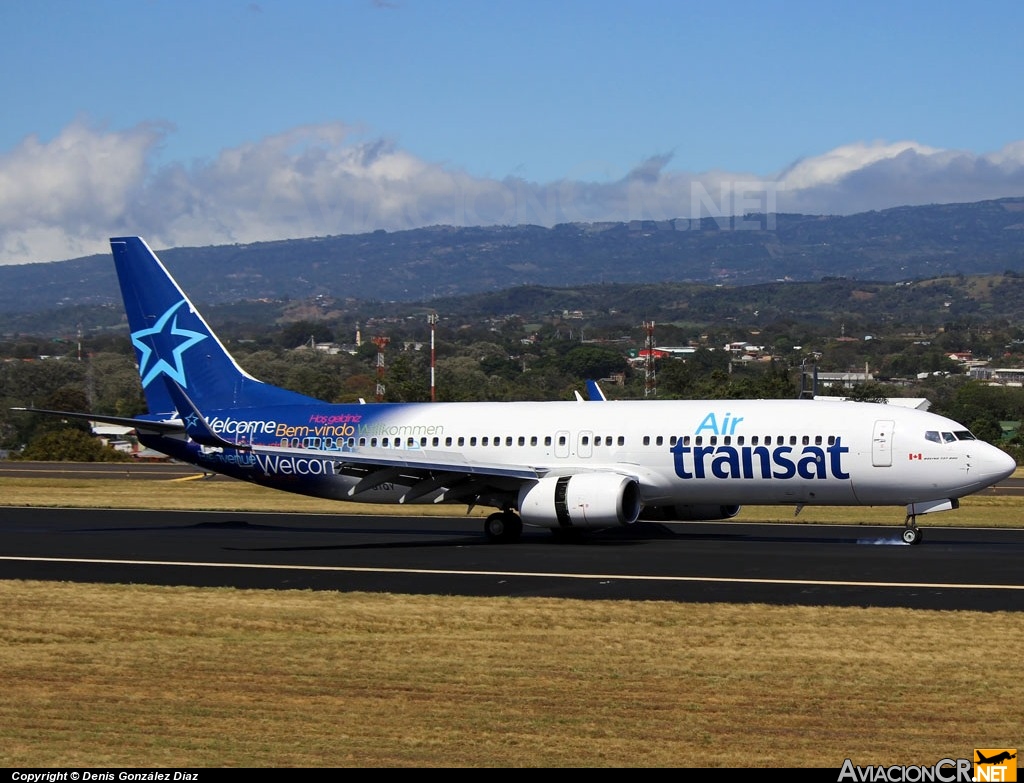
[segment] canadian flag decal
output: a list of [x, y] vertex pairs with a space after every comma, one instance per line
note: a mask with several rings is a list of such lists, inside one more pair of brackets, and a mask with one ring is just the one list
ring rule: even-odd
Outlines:
[[910, 453], [909, 458], [911, 461], [916, 460], [922, 460], [923, 458], [922, 454], [920, 453]]

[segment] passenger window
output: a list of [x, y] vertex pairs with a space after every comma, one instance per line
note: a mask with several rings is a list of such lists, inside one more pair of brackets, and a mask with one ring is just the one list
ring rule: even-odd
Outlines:
[[663, 436], [657, 436], [656, 439], [656, 445], [658, 446], [662, 446], [663, 444]]
[[476, 436], [471, 436], [470, 439], [470, 446], [476, 446], [477, 444], [477, 440]]
[[481, 445], [484, 446], [488, 446], [489, 444], [489, 439], [486, 435], [481, 438]]
[[537, 436], [531, 436], [530, 441], [530, 445], [533, 446], [537, 446], [538, 444], [538, 440]]
[[547, 446], [551, 446], [552, 444], [552, 440], [551, 436], [545, 436], [544, 441], [544, 445]]
[[589, 440], [588, 436], [582, 436], [581, 439], [581, 444], [585, 446], [589, 444]]
[[619, 435], [621, 436], [618, 436], [618, 445], [623, 447], [624, 443], [624, 436]]
[[646, 435], [645, 435], [642, 442], [644, 446], [649, 446], [650, 444], [650, 436]]
[[[506, 446], [512, 446], [513, 444], [513, 440], [511, 436], [506, 436]], [[520, 438], [520, 445], [522, 445], [522, 438]]]

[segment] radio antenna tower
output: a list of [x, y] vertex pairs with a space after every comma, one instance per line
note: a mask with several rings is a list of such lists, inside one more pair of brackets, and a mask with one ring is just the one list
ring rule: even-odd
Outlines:
[[385, 369], [384, 350], [389, 343], [389, 338], [384, 336], [374, 336], [371, 341], [377, 346], [378, 351], [377, 356], [377, 372], [376, 395], [376, 401], [381, 403], [384, 399], [385, 393], [384, 375]]
[[436, 402], [435, 370], [436, 365], [435, 360], [435, 329], [438, 319], [437, 313], [432, 313], [426, 318], [430, 327], [430, 396], [431, 402]]
[[657, 396], [655, 363], [654, 320], [643, 324], [646, 334], [645, 391], [645, 397]]

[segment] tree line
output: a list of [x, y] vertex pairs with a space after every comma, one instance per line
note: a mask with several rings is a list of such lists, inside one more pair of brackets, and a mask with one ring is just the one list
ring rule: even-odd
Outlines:
[[[792, 343], [805, 334], [786, 334], [767, 361], [742, 361], [715, 343], [699, 347], [685, 359], [663, 358], [652, 366], [629, 360], [643, 344], [640, 334], [623, 339], [624, 324], [583, 325], [558, 318], [529, 330], [517, 318], [462, 327], [436, 341], [434, 373], [431, 373], [429, 343], [421, 325], [391, 324], [395, 336], [384, 350], [383, 375], [379, 371], [377, 346], [369, 339], [348, 351], [330, 353], [311, 347], [338, 334], [320, 322], [299, 322], [284, 329], [230, 341], [229, 348], [246, 371], [264, 381], [331, 402], [375, 402], [380, 385], [386, 402], [468, 401], [565, 400], [584, 390], [587, 379], [600, 380], [609, 399], [705, 399], [794, 398], [801, 393], [809, 354], [821, 370], [855, 370], [864, 361], [886, 369], [876, 380], [848, 389], [822, 387], [817, 391], [871, 403], [902, 396], [927, 397], [933, 410], [961, 422], [982, 439], [999, 444], [1020, 461], [1024, 458], [1024, 439], [1004, 427], [1004, 422], [1024, 420], [1024, 389], [996, 387], [969, 378], [948, 357], [945, 346], [924, 339], [917, 345], [890, 338], [852, 342], [819, 342], [820, 352]], [[95, 460], [120, 458], [110, 449], [98, 451], [84, 424], [10, 410], [20, 406], [132, 416], [146, 411], [131, 344], [124, 334], [88, 338], [83, 346], [47, 343], [35, 346], [54, 351], [47, 359], [8, 356], [0, 366], [0, 447], [14, 458]], [[665, 327], [664, 339], [694, 342], [700, 338], [679, 327]], [[728, 326], [715, 336], [718, 340], [732, 335]], [[928, 373], [923, 381], [916, 380], [916, 373]], [[992, 332], [978, 329], [980, 338]]]

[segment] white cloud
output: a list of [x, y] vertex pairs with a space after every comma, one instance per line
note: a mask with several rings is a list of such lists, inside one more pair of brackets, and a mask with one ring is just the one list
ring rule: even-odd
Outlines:
[[875, 142], [870, 144], [856, 143], [842, 146], [821, 155], [798, 161], [785, 170], [778, 178], [782, 188], [799, 190], [837, 182], [845, 176], [866, 166], [885, 160], [892, 160], [908, 150], [925, 155], [937, 154], [940, 150], [908, 141], [891, 143]]
[[49, 143], [31, 136], [0, 158], [0, 264], [45, 261], [106, 252], [108, 236], [140, 233], [155, 247], [202, 245], [410, 228], [439, 224], [463, 225], [654, 220], [769, 211], [844, 214], [899, 205], [977, 200], [1024, 194], [1024, 140], [987, 155], [929, 147], [912, 141], [854, 143], [796, 162], [775, 177], [719, 170], [696, 173], [670, 170], [671, 155], [653, 155], [617, 180], [597, 182], [570, 178], [550, 183], [474, 178], [461, 170], [419, 159], [385, 138], [363, 140], [352, 127], [339, 123], [307, 126], [224, 151], [210, 161], [154, 167], [155, 154], [171, 127], [146, 123], [124, 131], [112, 131], [79, 118]]
[[10, 152], [0, 156], [0, 263], [47, 260], [104, 251], [108, 227], [123, 215], [135, 193], [143, 187], [147, 171], [147, 158], [169, 129], [165, 126], [145, 124], [124, 132], [111, 132], [91, 127], [83, 120], [76, 120], [51, 141], [45, 144], [33, 136], [28, 137]]

